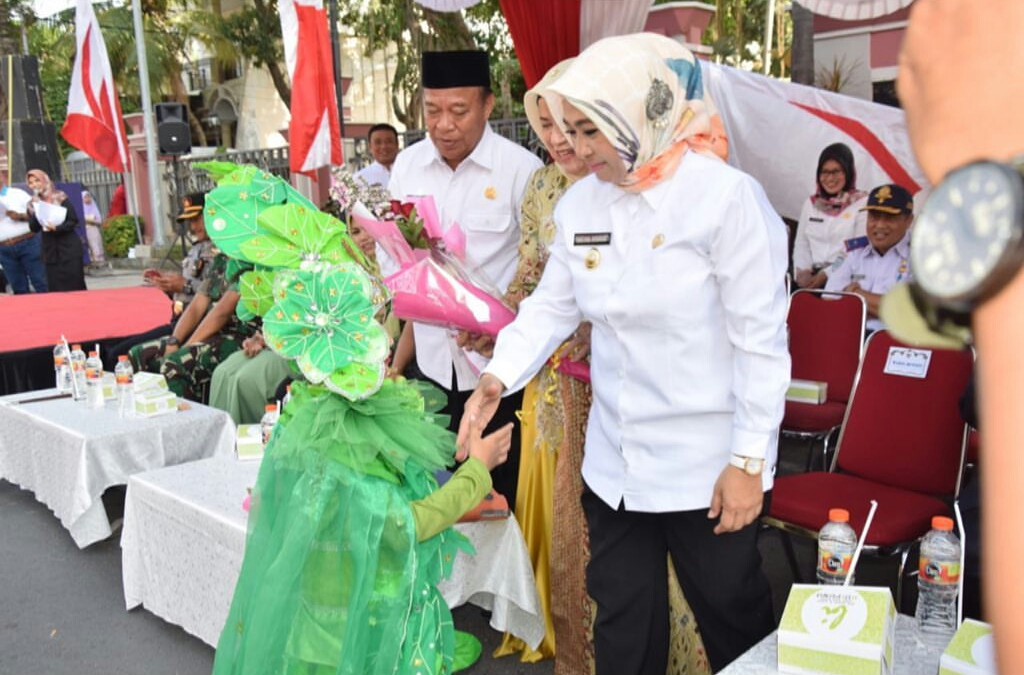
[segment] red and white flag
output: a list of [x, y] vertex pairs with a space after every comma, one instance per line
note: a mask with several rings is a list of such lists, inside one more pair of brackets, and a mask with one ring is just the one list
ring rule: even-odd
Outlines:
[[90, 0], [76, 0], [76, 55], [70, 84], [67, 117], [60, 133], [67, 141], [113, 172], [125, 172], [129, 167], [126, 138], [121, 110], [104, 41]]
[[291, 105], [291, 119], [289, 127], [290, 167], [293, 172], [310, 174], [319, 167], [342, 164], [342, 152], [331, 46], [327, 26], [327, 20], [322, 0], [278, 0], [285, 56], [292, 86]]

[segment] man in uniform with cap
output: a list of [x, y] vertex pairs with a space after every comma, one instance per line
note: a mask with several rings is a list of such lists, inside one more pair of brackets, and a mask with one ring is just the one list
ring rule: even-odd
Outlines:
[[910, 236], [908, 232], [913, 220], [913, 198], [905, 188], [896, 184], [886, 184], [873, 189], [863, 210], [868, 212], [866, 237], [847, 241], [847, 247], [850, 251], [839, 267], [828, 279], [825, 290], [851, 292], [860, 295], [866, 301], [868, 318], [866, 326], [870, 332], [886, 327], [879, 317], [879, 307], [883, 295], [900, 281], [909, 280]]
[[155, 269], [148, 269], [142, 274], [145, 280], [171, 296], [173, 301], [172, 312], [169, 322], [143, 334], [134, 336], [115, 345], [104, 354], [105, 367], [112, 371], [119, 355], [128, 353], [131, 347], [140, 343], [150, 343], [148, 348], [156, 354], [160, 349], [160, 338], [171, 335], [177, 319], [189, 305], [211, 269], [211, 263], [216, 253], [213, 243], [209, 238], [206, 231], [203, 216], [205, 193], [192, 193], [182, 199], [183, 208], [176, 218], [180, 227], [187, 227], [194, 242], [181, 262], [181, 273], [160, 271]]
[[[486, 122], [494, 106], [487, 53], [480, 51], [423, 52], [422, 71], [424, 115], [429, 138], [400, 152], [392, 169], [389, 191], [396, 200], [411, 195], [433, 195], [444, 228], [456, 223], [465, 231], [467, 263], [485, 276], [503, 293], [513, 276], [518, 256], [520, 205], [530, 175], [542, 165], [539, 159], [522, 147], [497, 135]], [[416, 361], [421, 372], [448, 392], [452, 431], [458, 429], [464, 403], [475, 387], [484, 364], [482, 358], [459, 347], [450, 330], [422, 324], [408, 324], [402, 337], [405, 343], [414, 335]], [[518, 452], [511, 453], [508, 461], [492, 473], [494, 485], [514, 505], [518, 468]], [[514, 420], [522, 396], [511, 396], [503, 400], [491, 424], [494, 429]], [[401, 373], [409, 356], [396, 355], [394, 369]], [[517, 424], [511, 447], [519, 448]], [[382, 267], [387, 274], [388, 266], [382, 257]]]

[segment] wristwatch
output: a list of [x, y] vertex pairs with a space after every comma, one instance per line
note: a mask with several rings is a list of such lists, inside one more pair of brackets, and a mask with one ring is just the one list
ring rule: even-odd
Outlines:
[[733, 454], [730, 458], [730, 465], [740, 469], [745, 473], [752, 476], [760, 475], [763, 470], [764, 462], [764, 458], [746, 457]]
[[958, 318], [960, 323], [967, 321], [972, 310], [997, 293], [1014, 277], [1024, 262], [1024, 156], [1006, 164], [990, 161], [973, 162], [951, 172], [931, 194], [913, 226], [910, 257], [916, 303], [931, 305], [948, 318]]

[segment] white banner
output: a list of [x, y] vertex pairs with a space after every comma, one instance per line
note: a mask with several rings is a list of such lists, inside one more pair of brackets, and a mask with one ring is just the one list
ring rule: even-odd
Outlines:
[[820, 151], [834, 142], [845, 142], [855, 156], [856, 188], [867, 191], [883, 183], [898, 183], [915, 195], [928, 184], [912, 153], [903, 110], [806, 86], [786, 82], [724, 66], [702, 62], [707, 87], [721, 114], [729, 139], [731, 164], [755, 177], [764, 187], [771, 202], [782, 217], [797, 220], [803, 203], [816, 189], [815, 171]]

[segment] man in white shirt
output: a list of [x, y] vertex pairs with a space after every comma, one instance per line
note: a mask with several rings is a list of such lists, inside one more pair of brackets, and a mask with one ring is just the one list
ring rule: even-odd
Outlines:
[[367, 138], [370, 155], [374, 159], [373, 163], [357, 172], [356, 176], [361, 179], [368, 185], [378, 185], [388, 187], [391, 169], [398, 153], [398, 132], [391, 124], [382, 123], [371, 126]]
[[870, 194], [866, 205], [862, 210], [868, 212], [866, 240], [850, 246], [851, 251], [827, 280], [826, 290], [851, 292], [860, 295], [866, 301], [868, 318], [866, 326], [870, 332], [886, 327], [879, 317], [879, 306], [883, 295], [891, 288], [901, 281], [910, 279], [909, 263], [910, 243], [909, 229], [913, 219], [913, 198], [905, 188], [895, 184], [887, 184], [875, 188]]
[[[458, 51], [450, 52], [424, 52], [422, 73], [425, 120], [430, 139], [406, 147], [396, 158], [388, 189], [396, 200], [410, 195], [432, 195], [444, 228], [457, 223], [465, 233], [467, 266], [483, 274], [503, 293], [514, 275], [518, 254], [520, 204], [530, 175], [542, 165], [539, 159], [520, 146], [495, 134], [486, 122], [494, 105], [487, 54], [480, 51]], [[451, 330], [417, 323], [406, 325], [402, 340], [405, 344], [414, 335], [416, 361], [421, 373], [447, 391], [453, 431], [459, 427], [464, 402], [478, 382], [478, 373], [484, 362], [471, 363], [465, 351], [457, 346]], [[518, 469], [518, 423], [516, 427], [509, 461], [492, 472], [495, 488], [514, 504]], [[497, 428], [514, 419], [521, 397], [509, 397], [495, 415], [492, 425]], [[393, 368], [402, 373], [410, 357], [400, 346]], [[387, 274], [387, 263], [381, 264]]]
[[26, 207], [31, 199], [30, 195], [24, 191], [6, 184], [6, 171], [0, 171], [0, 264], [15, 294], [30, 293], [30, 283], [35, 292], [48, 292], [45, 267], [41, 259], [40, 236], [30, 231]]

